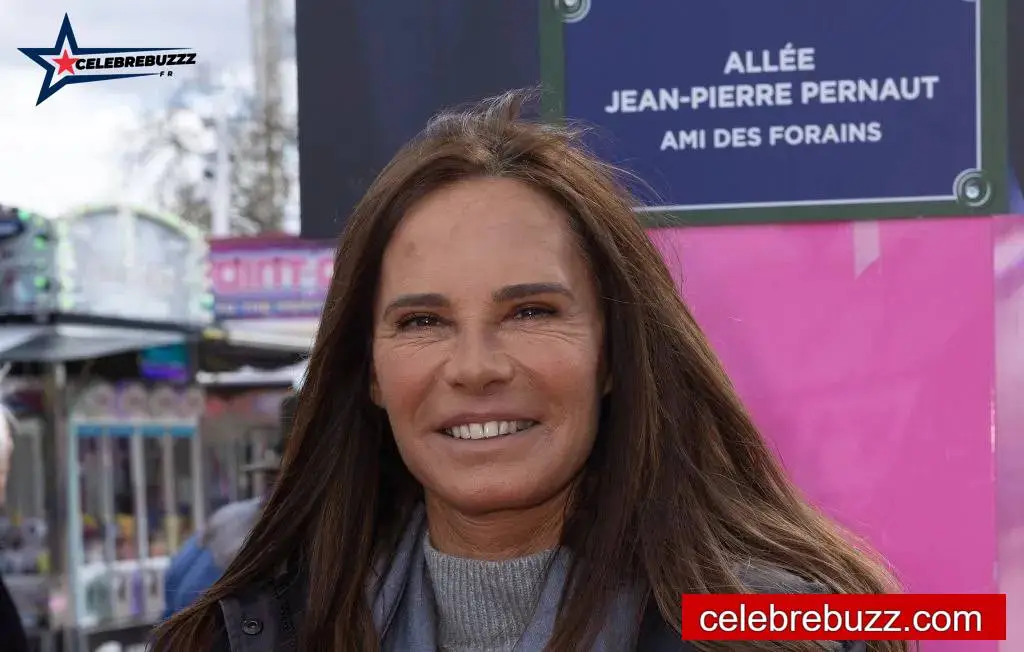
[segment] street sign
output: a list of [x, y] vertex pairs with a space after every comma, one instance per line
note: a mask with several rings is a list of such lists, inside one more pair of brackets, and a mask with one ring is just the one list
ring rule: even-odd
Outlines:
[[542, 0], [542, 70], [558, 111], [596, 126], [594, 143], [599, 152], [640, 176], [657, 198], [642, 210], [650, 224], [753, 222], [987, 214], [1006, 211], [1006, 0], [859, 0], [855, 3], [808, 0], [727, 0], [716, 2], [597, 0]]

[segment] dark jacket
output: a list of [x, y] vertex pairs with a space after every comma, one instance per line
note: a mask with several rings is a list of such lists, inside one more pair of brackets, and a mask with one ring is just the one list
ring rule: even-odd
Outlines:
[[0, 577], [0, 649], [4, 652], [28, 652], [29, 648], [26, 635], [19, 612], [3, 582]]
[[[276, 652], [297, 650], [296, 627], [303, 617], [304, 585], [293, 576], [282, 574], [279, 578], [243, 595], [221, 600], [221, 635], [209, 652]], [[654, 603], [650, 601], [639, 634], [636, 650], [640, 652], [694, 652], [694, 648], [680, 637], [672, 627], [663, 620]], [[760, 593], [826, 593], [820, 585], [808, 583], [786, 573], [770, 571], [760, 571], [743, 575], [750, 591]], [[836, 643], [835, 652], [865, 652], [866, 644], [862, 641]]]

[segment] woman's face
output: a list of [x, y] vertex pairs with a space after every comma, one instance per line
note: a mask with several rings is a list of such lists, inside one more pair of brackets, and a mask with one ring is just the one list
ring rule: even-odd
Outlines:
[[597, 427], [599, 401], [607, 383], [602, 371], [603, 322], [594, 281], [561, 209], [543, 195], [520, 182], [504, 179], [482, 179], [462, 182], [427, 196], [407, 213], [385, 252], [375, 312], [373, 397], [388, 415], [400, 453], [409, 470], [423, 485], [429, 501], [468, 515], [537, 506], [562, 495], [583, 465], [593, 445]]

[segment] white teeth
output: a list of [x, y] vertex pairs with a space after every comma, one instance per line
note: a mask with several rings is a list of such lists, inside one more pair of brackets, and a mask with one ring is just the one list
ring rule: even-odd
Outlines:
[[446, 434], [461, 439], [486, 439], [504, 435], [516, 433], [534, 426], [537, 423], [529, 420], [519, 420], [517, 421], [495, 421], [466, 424], [450, 427], [445, 430]]

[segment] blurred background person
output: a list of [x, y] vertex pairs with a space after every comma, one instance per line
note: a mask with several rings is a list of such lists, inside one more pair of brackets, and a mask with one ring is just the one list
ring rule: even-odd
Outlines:
[[[0, 649], [4, 652], [28, 652], [29, 648], [27, 638], [19, 612], [0, 575]], [[14, 422], [13, 417], [4, 405], [0, 403], [0, 509], [5, 503], [6, 486], [14, 445]]]
[[[165, 617], [169, 617], [189, 605], [218, 579], [234, 558], [252, 529], [259, 515], [265, 496], [258, 496], [251, 499], [236, 502], [224, 506], [212, 515], [206, 528], [189, 538], [173, 558], [166, 574], [165, 589]], [[281, 451], [294, 415], [296, 398], [293, 393], [282, 402], [280, 423], [281, 435], [280, 441], [274, 448], [267, 450], [264, 458], [241, 468], [242, 473], [263, 473], [267, 479], [268, 489], [274, 486], [280, 466]]]

